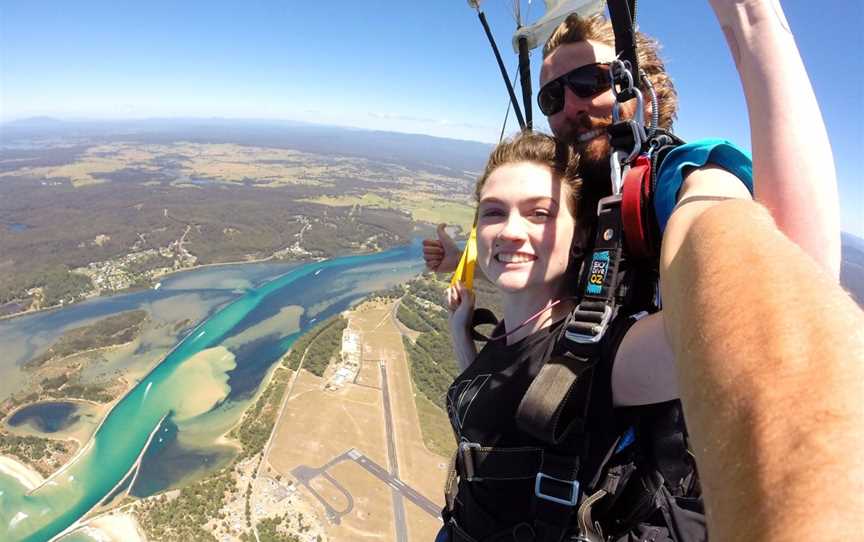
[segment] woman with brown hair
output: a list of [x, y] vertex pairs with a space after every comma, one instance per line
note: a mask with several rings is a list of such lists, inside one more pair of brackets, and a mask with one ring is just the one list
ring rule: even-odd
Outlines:
[[[478, 354], [471, 332], [474, 309], [474, 295], [459, 282], [448, 290], [451, 332], [462, 372], [448, 390], [447, 410], [459, 447], [455, 478], [448, 491], [443, 540], [561, 540], [564, 535], [599, 536], [599, 530], [626, 537], [651, 534], [656, 541], [700, 538], [705, 534], [694, 467], [691, 458], [655, 458], [647, 447], [655, 441], [655, 429], [673, 435], [677, 426], [658, 429], [649, 412], [639, 411], [647, 420], [637, 419], [632, 410], [613, 407], [613, 369], [622, 339], [638, 318], [624, 311], [612, 321], [599, 358], [587, 360], [582, 382], [591, 382], [590, 386], [578, 385], [561, 405], [561, 423], [580, 425], [556, 443], [539, 438], [521, 414], [527, 393], [550, 358], [561, 353], [564, 324], [575, 305], [582, 250], [593, 224], [595, 204], [576, 175], [578, 158], [568, 145], [544, 134], [525, 132], [496, 146], [476, 187], [477, 206], [476, 229], [477, 266], [503, 297], [502, 320]], [[666, 504], [674, 526], [653, 506], [654, 490], [646, 493], [642, 480], [651, 478], [665, 459], [683, 466], [677, 496], [692, 500], [692, 511], [684, 512], [670, 493]], [[618, 491], [599, 490], [618, 471], [625, 474]], [[577, 526], [577, 500], [579, 516], [589, 518], [586, 526]], [[672, 449], [686, 453], [686, 443]], [[639, 354], [653, 355], [649, 347]]]

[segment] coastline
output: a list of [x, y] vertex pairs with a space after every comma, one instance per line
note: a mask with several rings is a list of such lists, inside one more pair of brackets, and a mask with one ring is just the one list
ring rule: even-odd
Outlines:
[[[127, 367], [120, 377], [125, 383], [123, 390], [112, 400], [106, 404], [79, 398], [43, 398], [36, 401], [20, 405], [0, 422], [0, 427], [11, 434], [19, 436], [32, 436], [43, 439], [61, 441], [72, 441], [77, 445], [74, 453], [46, 478], [41, 476], [30, 463], [20, 458], [0, 454], [0, 458], [7, 458], [23, 468], [36, 474], [39, 478], [38, 483], [33, 487], [28, 487], [28, 491], [40, 486], [67, 468], [79, 456], [115, 406], [121, 400], [148, 374], [159, 365], [145, 365], [144, 363]], [[8, 425], [5, 420], [19, 410], [36, 403], [52, 401], [81, 403], [87, 405], [91, 409], [91, 413], [98, 419], [98, 423], [60, 430], [52, 434], [46, 434], [42, 432], [16, 428]], [[124, 347], [135, 342], [131, 341], [122, 345], [112, 345], [96, 350], [112, 350]], [[13, 466], [8, 469], [12, 470]]]
[[89, 521], [78, 529], [95, 539], [101, 542], [143, 542], [147, 539], [134, 516], [128, 513], [120, 511], [112, 511], [108, 513], [97, 517]]
[[13, 477], [17, 480], [25, 487], [28, 492], [43, 484], [45, 480], [40, 474], [25, 463], [13, 457], [6, 455], [0, 455], [0, 473]]
[[[328, 259], [323, 257], [307, 258], [296, 260], [279, 260], [272, 255], [266, 258], [224, 262], [210, 263], [191, 266], [173, 270], [153, 279], [162, 279], [176, 274], [198, 270], [211, 267], [248, 264], [256, 264], [267, 263], [277, 259], [280, 263], [302, 265]], [[143, 288], [130, 287], [126, 289], [91, 295], [86, 296], [80, 300], [67, 304], [60, 304], [28, 310], [6, 315], [0, 315], [0, 322], [26, 316], [74, 306], [81, 302], [92, 299], [108, 298], [117, 295], [121, 295], [149, 289], [153, 287]], [[375, 252], [359, 252], [355, 253], [338, 254], [329, 258], [334, 258], [347, 255], [355, 255], [370, 254]]]
[[[281, 373], [284, 356], [289, 352], [285, 352], [272, 366], [267, 372], [260, 383], [259, 381], [257, 393], [248, 400], [249, 405], [253, 405], [260, 397], [261, 393], [267, 390], [275, 381], [274, 377], [278, 375], [279, 381], [286, 376], [290, 376], [290, 372], [286, 373]], [[98, 433], [102, 424], [110, 415], [110, 411], [116, 408], [118, 401], [123, 401], [124, 398], [128, 396], [130, 390], [135, 388], [136, 385], [140, 385], [141, 379], [136, 382], [128, 376], [126, 376], [126, 392], [120, 394], [108, 408], [109, 412], [104, 415], [99, 424], [92, 433]], [[223, 439], [228, 440], [234, 447], [238, 446], [236, 440], [226, 435], [236, 428], [238, 424], [242, 424], [242, 417], [235, 420], [230, 427], [222, 429], [219, 441], [224, 442]], [[253, 271], [249, 271], [250, 276], [268, 276], [273, 273], [279, 273], [281, 268], [277, 266], [273, 268], [268, 267]], [[357, 288], [360, 292], [375, 293], [370, 289], [374, 288], [374, 284], [368, 284], [357, 278], [357, 285], [351, 285], [352, 291]], [[394, 274], [393, 278], [399, 277], [400, 281], [403, 274], [414, 273], [413, 262], [407, 262], [411, 269], [394, 267], [392, 270]], [[316, 295], [330, 295], [330, 285], [320, 280], [315, 288]], [[166, 355], [160, 356], [161, 361], [154, 366], [150, 366], [142, 373], [147, 374], [166, 361], [165, 360], [166, 356], [170, 356], [173, 351], [179, 346], [175, 344], [174, 348], [170, 349]], [[76, 459], [74, 456], [67, 464], [51, 477], [61, 475], [68, 466], [75, 463]], [[91, 435], [88, 445], [83, 446], [76, 456], [84, 452], [94, 440]], [[199, 324], [186, 334], [191, 335], [197, 339], [195, 335], [201, 324]], [[406, 256], [401, 252], [397, 255], [399, 259], [393, 261], [398, 261], [400, 265]], [[367, 264], [381, 266], [378, 259], [374, 259], [374, 261]], [[363, 300], [358, 301], [353, 301], [348, 305], [352, 307]], [[272, 434], [273, 427], [268, 427], [268, 432]], [[152, 439], [153, 435], [151, 434], [148, 439]], [[362, 265], [367, 265], [365, 261]], [[394, 262], [393, 266], [398, 266]], [[242, 273], [242, 268], [238, 270]], [[219, 264], [222, 265], [229, 265], [227, 264]], [[210, 276], [205, 273], [205, 276]], [[221, 274], [216, 274], [221, 277]], [[138, 461], [141, 461], [139, 456]], [[233, 275], [233, 271], [230, 273]], [[388, 273], [386, 276], [389, 277]]]
[[[373, 251], [347, 251], [343, 253], [338, 253], [325, 257], [309, 257], [296, 260], [281, 260], [273, 254], [265, 258], [199, 264], [174, 270], [154, 278], [160, 279], [181, 273], [212, 267], [247, 264], [261, 264], [275, 261], [287, 264], [302, 265], [345, 256], [364, 255], [373, 254], [393, 249], [399, 246], [403, 246], [406, 243], [400, 243]], [[90, 299], [107, 298], [112, 296], [126, 294], [151, 288], [133, 288], [86, 296], [82, 299], [69, 304], [61, 304], [33, 309], [6, 315], [0, 315], [0, 322], [16, 318], [69, 307]], [[412, 233], [416, 236], [418, 226], [427, 225], [423, 223], [415, 223]], [[410, 237], [408, 243], [412, 242]]]

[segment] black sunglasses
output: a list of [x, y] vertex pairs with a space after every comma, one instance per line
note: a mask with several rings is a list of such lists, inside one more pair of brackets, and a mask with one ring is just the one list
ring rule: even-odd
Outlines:
[[539, 108], [545, 116], [550, 116], [562, 110], [564, 106], [565, 94], [565, 87], [569, 88], [572, 92], [581, 98], [588, 98], [611, 88], [611, 84], [609, 70], [611, 66], [607, 63], [597, 63], [578, 67], [545, 84], [538, 93], [537, 100]]

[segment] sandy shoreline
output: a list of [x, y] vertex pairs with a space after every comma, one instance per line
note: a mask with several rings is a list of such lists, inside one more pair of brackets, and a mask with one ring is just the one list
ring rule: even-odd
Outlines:
[[101, 542], [144, 542], [146, 538], [136, 519], [133, 515], [123, 512], [112, 511], [106, 514], [93, 518], [80, 527], [70, 532], [80, 531]]
[[[103, 403], [81, 398], [69, 397], [54, 398], [50, 397], [43, 397], [31, 402], [19, 405], [13, 410], [0, 422], [0, 426], [11, 434], [21, 436], [32, 436], [54, 440], [71, 440], [76, 442], [79, 448], [86, 444], [103, 420], [118, 401], [125, 397], [138, 383], [159, 364], [138, 363], [125, 367], [119, 377], [125, 383], [122, 390], [111, 402]], [[89, 427], [85, 424], [75, 424], [71, 427], [48, 434], [38, 430], [8, 426], [6, 421], [19, 411], [30, 406], [44, 402], [64, 402], [81, 404], [94, 417], [99, 420], [95, 425]], [[131, 346], [137, 339], [126, 343], [96, 348], [56, 359], [61, 361], [81, 355], [92, 353], [109, 353]]]
[[[198, 270], [213, 267], [248, 264], [273, 263], [281, 263], [302, 265], [322, 261], [328, 258], [313, 258], [297, 260], [281, 260], [271, 255], [268, 258], [247, 260], [203, 264], [175, 270], [160, 276], [154, 277], [154, 281], [159, 282], [163, 279], [176, 274]], [[0, 316], [0, 321], [9, 320], [16, 318], [69, 307], [86, 300], [110, 297], [116, 295], [120, 295], [148, 289], [151, 288], [129, 288], [125, 290], [115, 291], [94, 295], [86, 296], [81, 300], [74, 303], [63, 305], [55, 305], [34, 310], [28, 310], [11, 314]], [[330, 258], [339, 257], [343, 255], [337, 255]], [[367, 254], [364, 251], [357, 254]], [[344, 255], [354, 255], [352, 252]]]
[[0, 473], [11, 476], [17, 479], [28, 491], [33, 489], [44, 483], [44, 479], [39, 473], [20, 461], [9, 456], [0, 455]]

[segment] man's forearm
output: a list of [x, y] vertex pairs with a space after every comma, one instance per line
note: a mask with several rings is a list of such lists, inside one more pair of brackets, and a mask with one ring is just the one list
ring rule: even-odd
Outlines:
[[840, 259], [840, 240], [839, 205], [836, 176], [832, 153], [825, 125], [804, 65], [778, 0], [710, 0], [717, 18], [724, 32], [739, 73], [748, 105], [754, 161], [755, 199], [768, 207], [781, 230], [835, 277], [839, 277]]
[[853, 540], [861, 534], [864, 503], [864, 319], [860, 310], [827, 273], [778, 231], [767, 211], [751, 201], [723, 201], [700, 214], [691, 224], [674, 257], [665, 261], [661, 271], [667, 327], [676, 356], [682, 397], [704, 488], [712, 540], [798, 540], [807, 532], [829, 540]]

